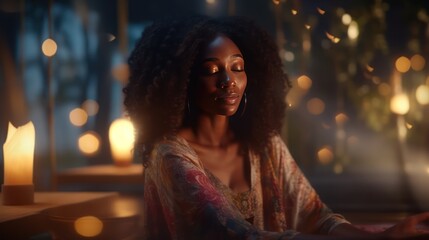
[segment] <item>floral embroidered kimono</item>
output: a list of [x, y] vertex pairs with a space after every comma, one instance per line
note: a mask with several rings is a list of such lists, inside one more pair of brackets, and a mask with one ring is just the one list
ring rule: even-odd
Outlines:
[[195, 152], [183, 137], [174, 136], [168, 138], [155, 146], [150, 165], [145, 171], [144, 212], [144, 221], [143, 234], [146, 239], [292, 239], [298, 232], [309, 233], [328, 233], [338, 225], [342, 223], [349, 223], [341, 216], [333, 213], [321, 201], [316, 193], [295, 163], [282, 139], [278, 135], [272, 138], [270, 147], [261, 158], [249, 150], [251, 188], [248, 192], [240, 193], [233, 192], [205, 168]]

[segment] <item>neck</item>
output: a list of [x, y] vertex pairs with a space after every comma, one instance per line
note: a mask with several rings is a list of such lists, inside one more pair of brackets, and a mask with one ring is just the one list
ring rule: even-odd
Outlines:
[[196, 124], [193, 130], [195, 137], [197, 143], [205, 146], [216, 147], [221, 147], [226, 145], [231, 142], [232, 138], [233, 138], [232, 133], [229, 128], [229, 118], [225, 116], [216, 115], [218, 116], [211, 116], [201, 115], [196, 119]]

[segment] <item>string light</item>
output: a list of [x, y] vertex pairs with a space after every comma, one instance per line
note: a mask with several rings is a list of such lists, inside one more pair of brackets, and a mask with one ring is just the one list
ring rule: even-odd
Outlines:
[[311, 26], [309, 24], [305, 24], [305, 28], [309, 30], [311, 29]]
[[297, 10], [293, 9], [292, 8], [291, 12], [294, 16], [295, 15], [299, 12]]

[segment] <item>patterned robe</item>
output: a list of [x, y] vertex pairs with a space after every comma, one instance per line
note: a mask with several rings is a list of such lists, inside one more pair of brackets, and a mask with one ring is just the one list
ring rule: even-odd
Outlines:
[[292, 239], [298, 232], [327, 234], [338, 225], [342, 223], [348, 223], [341, 215], [335, 214], [325, 206], [298, 167], [289, 152], [285, 144], [279, 136], [272, 137], [270, 147], [266, 149], [265, 154], [260, 156], [249, 150], [251, 190], [253, 194], [253, 214], [251, 223], [246, 220], [233, 198], [229, 189], [223, 185], [204, 168], [201, 161], [185, 139], [178, 136], [172, 136], [155, 145], [150, 165], [145, 171], [144, 214], [143, 236], [147, 239]]

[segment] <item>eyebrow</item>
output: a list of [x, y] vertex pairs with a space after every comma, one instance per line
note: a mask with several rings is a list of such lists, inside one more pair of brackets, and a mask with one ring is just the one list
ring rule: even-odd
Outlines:
[[[212, 61], [219, 61], [219, 59], [217, 58], [207, 58], [203, 60], [202, 63]], [[244, 59], [242, 55], [243, 54], [235, 54], [230, 57], [232, 58], [240, 58]]]

